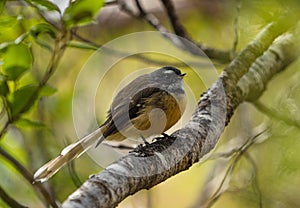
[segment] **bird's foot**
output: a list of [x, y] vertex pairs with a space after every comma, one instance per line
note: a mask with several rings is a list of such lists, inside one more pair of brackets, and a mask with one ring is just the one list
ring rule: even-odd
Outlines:
[[166, 140], [164, 139], [170, 138], [174, 138], [174, 137], [169, 135], [165, 133], [162, 133], [161, 136], [163, 137], [157, 137], [153, 138], [152, 142]]

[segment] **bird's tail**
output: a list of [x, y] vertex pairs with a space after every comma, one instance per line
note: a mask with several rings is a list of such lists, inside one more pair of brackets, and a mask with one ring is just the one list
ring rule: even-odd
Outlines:
[[45, 182], [64, 166], [65, 164], [78, 157], [85, 152], [94, 144], [97, 139], [99, 139], [98, 143], [100, 143], [105, 139], [102, 135], [102, 133], [101, 128], [99, 128], [90, 134], [84, 137], [75, 143], [71, 144], [66, 147], [61, 151], [60, 155], [48, 162], [36, 171], [34, 175], [34, 182]]

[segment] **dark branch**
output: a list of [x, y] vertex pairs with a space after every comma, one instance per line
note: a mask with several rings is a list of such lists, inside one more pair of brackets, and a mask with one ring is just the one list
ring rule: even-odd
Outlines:
[[[138, 0], [136, 0], [136, 4], [138, 9], [139, 9], [139, 14], [138, 14], [129, 7], [125, 2], [126, 1], [120, 1], [120, 9], [124, 11], [131, 16], [139, 19], [142, 18], [148, 22], [151, 26], [159, 32], [161, 33], [161, 35], [170, 41], [177, 47], [182, 50], [186, 51], [194, 55], [205, 57], [204, 53], [195, 45], [191, 45], [190, 41], [184, 40], [184, 38], [180, 38], [180, 37], [171, 33], [168, 29], [164, 27], [156, 17], [152, 14], [145, 11], [141, 4]], [[186, 43], [187, 45], [184, 44]]]
[[[0, 148], [0, 155], [8, 161], [31, 185], [33, 182], [33, 176], [20, 162], [7, 152], [1, 147]], [[34, 184], [33, 186], [39, 195], [43, 197], [42, 199], [55, 208], [58, 207], [55, 200], [51, 194], [47, 191], [43, 184]]]
[[[199, 61], [189, 61], [185, 63], [184, 63], [180, 61], [165, 61], [161, 59], [158, 59], [152, 58], [144, 54], [137, 53], [132, 55], [126, 52], [120, 51], [118, 51], [114, 49], [103, 46], [105, 45], [98, 44], [94, 42], [83, 37], [74, 31], [72, 31], [72, 34], [75, 38], [83, 43], [88, 44], [83, 48], [86, 49], [93, 50], [97, 50], [101, 48], [104, 51], [112, 55], [113, 56], [119, 57], [123, 57], [125, 56], [129, 58], [133, 58], [137, 60], [141, 61], [145, 63], [152, 64], [160, 66], [166, 65], [170, 65], [178, 67], [186, 67], [187, 65], [186, 66], [187, 63], [191, 65], [203, 68], [207, 68], [211, 67], [211, 64], [206, 63]], [[69, 43], [68, 46], [71, 47], [80, 47], [80, 46]], [[217, 66], [217, 64], [214, 65]]]
[[236, 54], [236, 50], [238, 45], [239, 38], [238, 33], [238, 27], [239, 29], [238, 25], [240, 12], [241, 4], [242, 3], [241, 0], [239, 0], [237, 1], [236, 12], [236, 16], [235, 16], [233, 25], [234, 27], [234, 37], [233, 46], [231, 52], [232, 58], [234, 54], [235, 52]]
[[[172, 17], [171, 24], [174, 23], [173, 28], [176, 28], [175, 34], [177, 30], [178, 34], [175, 35], [160, 23], [159, 19], [152, 14], [151, 13], [147, 13], [138, 0], [136, 0], [136, 4], [139, 11], [139, 13], [137, 13], [127, 5], [125, 1], [121, 0], [119, 3], [120, 9], [125, 12], [131, 16], [135, 18], [141, 19], [142, 18], [148, 22], [154, 29], [161, 33], [161, 35], [173, 43], [177, 47], [182, 50], [186, 51], [194, 55], [202, 57], [206, 57], [207, 56], [212, 59], [216, 60], [220, 62], [230, 62], [230, 51], [223, 51], [208, 47], [195, 42], [186, 34], [188, 33], [183, 32], [184, 28], [179, 21], [179, 20], [174, 12], [174, 8], [170, 13], [172, 13]], [[177, 17], [174, 19], [175, 15]]]
[[0, 186], [0, 198], [3, 199], [4, 202], [11, 207], [18, 208], [26, 208], [26, 206], [22, 205], [15, 200], [6, 193], [4, 189]]
[[171, 0], [161, 0], [167, 13], [172, 26], [175, 33], [177, 35], [181, 37], [185, 38], [189, 40], [191, 40], [191, 39], [183, 25], [181, 23], [176, 13], [175, 8]]
[[[178, 36], [183, 38], [184, 39], [189, 40], [187, 41], [181, 41], [183, 45], [190, 50], [189, 52], [195, 55], [199, 55], [201, 56], [204, 51], [205, 55], [214, 60], [216, 60], [223, 63], [228, 62], [231, 60], [231, 55], [229, 51], [218, 50], [218, 49], [208, 47], [200, 43], [195, 41], [188, 33], [183, 24], [181, 23], [174, 6], [171, 0], [161, 0], [165, 9], [167, 13], [174, 32]], [[191, 42], [197, 46], [198, 50], [197, 50], [190, 46], [189, 42]], [[200, 48], [201, 52], [201, 53], [197, 52]]]

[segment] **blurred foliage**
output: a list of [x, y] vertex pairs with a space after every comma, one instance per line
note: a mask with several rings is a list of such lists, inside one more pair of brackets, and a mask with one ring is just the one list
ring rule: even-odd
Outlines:
[[[73, 37], [71, 33], [75, 33], [100, 46], [123, 35], [140, 31], [153, 30], [146, 22], [130, 18], [118, 9], [116, 5], [106, 5], [102, 0], [77, 0], [65, 8], [46, 0], [35, 0], [13, 1], [0, 1], [0, 137], [1, 147], [10, 154], [32, 173], [44, 163], [55, 156], [68, 142], [68, 137], [76, 141], [77, 135], [73, 125], [72, 110], [73, 91], [78, 74], [98, 46]], [[262, 124], [271, 128], [270, 133], [261, 141], [257, 141], [247, 149], [247, 155], [239, 158], [220, 197], [212, 207], [300, 207], [298, 192], [300, 185], [300, 155], [299, 128], [284, 122], [280, 118], [258, 110], [251, 103], [240, 106], [213, 154], [223, 152], [234, 147], [238, 147], [257, 133], [254, 128]], [[178, 15], [192, 37], [197, 41], [216, 48], [231, 50], [234, 40], [234, 19], [238, 18], [238, 50], [242, 49], [265, 25], [283, 13], [297, 10], [300, 6], [298, 0], [246, 1], [192, 0], [188, 1], [174, 1]], [[149, 190], [140, 192], [121, 203], [119, 207], [187, 207], [195, 205], [205, 194], [203, 190], [212, 193], [219, 185], [225, 169], [234, 157], [209, 159]], [[186, 85], [190, 87], [193, 95], [197, 100], [203, 91], [207, 89], [203, 81], [198, 78], [193, 70], [178, 59], [155, 53], [149, 53], [144, 55], [155, 62], [150, 62], [131, 56], [121, 60], [111, 68], [99, 84], [95, 102], [98, 122], [105, 120], [105, 115], [116, 89], [124, 77], [140, 68], [161, 67], [160, 61], [178, 64], [183, 71], [187, 72]], [[259, 101], [278, 114], [299, 123], [300, 111], [299, 60], [270, 82], [266, 91]], [[22, 204], [31, 207], [41, 207], [42, 203], [30, 182], [26, 181], [15, 167], [0, 155], [0, 185], [12, 197]], [[58, 200], [62, 201], [76, 188], [69, 174], [68, 169], [64, 167], [48, 184]], [[75, 170], [82, 182], [91, 174], [102, 169], [85, 154], [75, 162]], [[164, 40], [145, 39], [143, 45], [136, 41], [122, 43], [119, 50], [143, 46], [147, 44], [160, 46]], [[165, 14], [158, 5], [150, 9], [167, 28], [171, 28]], [[219, 74], [226, 65], [214, 62]], [[0, 198], [0, 207], [8, 206]], [[212, 190], [206, 188], [212, 184]], [[146, 10], [149, 5], [144, 2]]]
[[70, 6], [66, 9], [64, 13], [62, 18], [64, 22], [67, 27], [83, 25], [88, 24], [90, 24], [94, 17], [98, 12], [102, 6], [103, 6], [104, 2], [103, 0], [80, 0], [82, 1], [77, 1], [71, 2]]

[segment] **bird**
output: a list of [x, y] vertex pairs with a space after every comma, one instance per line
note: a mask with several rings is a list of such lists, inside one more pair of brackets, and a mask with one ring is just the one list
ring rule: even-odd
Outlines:
[[152, 72], [139, 76], [124, 87], [114, 97], [108, 112], [106, 120], [94, 131], [76, 142], [65, 147], [58, 156], [48, 162], [36, 171], [34, 175], [34, 182], [45, 182], [66, 164], [84, 153], [96, 143], [95, 148], [105, 140], [121, 141], [127, 138], [147, 138], [151, 136], [163, 134], [180, 120], [185, 110], [187, 99], [184, 87], [183, 78], [186, 74], [181, 72], [180, 70], [172, 66], [166, 66]]

